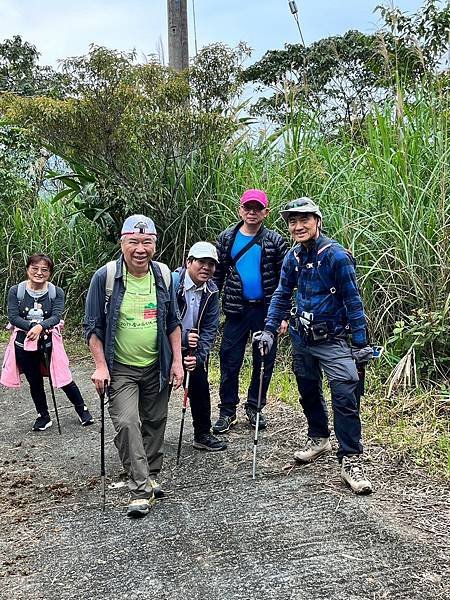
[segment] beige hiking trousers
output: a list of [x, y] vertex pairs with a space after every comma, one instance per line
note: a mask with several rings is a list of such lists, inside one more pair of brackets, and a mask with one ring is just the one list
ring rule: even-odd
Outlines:
[[109, 411], [116, 433], [114, 441], [124, 468], [128, 475], [128, 485], [132, 499], [139, 498], [150, 498], [152, 494], [152, 489], [148, 482], [149, 478], [155, 478], [161, 469], [164, 455], [162, 450], [168, 410], [168, 387], [159, 392], [159, 366], [158, 361], [148, 367], [136, 367], [124, 365], [115, 361], [111, 375]]

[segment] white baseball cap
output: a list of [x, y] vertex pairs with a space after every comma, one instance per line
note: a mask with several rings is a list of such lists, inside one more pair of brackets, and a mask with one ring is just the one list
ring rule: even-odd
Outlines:
[[197, 259], [204, 258], [211, 258], [217, 263], [219, 262], [216, 247], [212, 244], [208, 242], [201, 241], [194, 244], [189, 250], [188, 254], [188, 258], [192, 257]]
[[121, 235], [129, 235], [138, 233], [142, 233], [147, 234], [156, 235], [156, 228], [154, 222], [149, 218], [143, 215], [137, 214], [130, 216], [124, 221], [121, 232]]

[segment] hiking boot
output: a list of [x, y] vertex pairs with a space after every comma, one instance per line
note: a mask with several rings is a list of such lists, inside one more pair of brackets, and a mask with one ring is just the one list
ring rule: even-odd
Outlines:
[[196, 436], [193, 443], [194, 448], [213, 452], [227, 450], [227, 443], [224, 441], [219, 439], [215, 436], [209, 433]]
[[213, 433], [218, 434], [226, 433], [232, 426], [236, 425], [237, 421], [236, 413], [232, 415], [220, 415], [213, 427]]
[[341, 478], [345, 484], [349, 486], [354, 493], [363, 495], [372, 493], [372, 485], [365, 475], [361, 457], [358, 455], [354, 455], [350, 456], [344, 456], [342, 460], [341, 469]]
[[86, 426], [90, 425], [94, 423], [94, 420], [92, 416], [85, 405], [81, 406], [83, 407], [76, 407], [75, 409], [78, 415], [78, 417], [82, 426]]
[[[250, 424], [254, 428], [256, 428], [257, 412], [256, 408], [247, 405], [246, 410], [246, 414]], [[264, 414], [263, 415], [260, 411], [259, 415], [259, 419], [258, 430], [262, 430], [267, 428], [267, 420]]]
[[35, 431], [43, 431], [47, 429], [52, 426], [52, 422], [50, 417], [49, 414], [45, 415], [42, 415], [38, 413], [38, 416], [33, 426], [32, 430]]
[[141, 518], [147, 515], [151, 507], [155, 503], [155, 499], [153, 497], [149, 499], [147, 498], [134, 499], [129, 502], [127, 510], [127, 516], [131, 518]]
[[332, 450], [331, 444], [329, 438], [324, 438], [314, 437], [312, 438], [308, 438], [307, 442], [304, 448], [294, 453], [294, 458], [297, 462], [302, 463], [307, 463], [312, 462], [323, 454]]
[[150, 479], [149, 477], [148, 483], [149, 485], [152, 489], [154, 497], [158, 499], [163, 497], [164, 495], [164, 491], [161, 486], [155, 479]]

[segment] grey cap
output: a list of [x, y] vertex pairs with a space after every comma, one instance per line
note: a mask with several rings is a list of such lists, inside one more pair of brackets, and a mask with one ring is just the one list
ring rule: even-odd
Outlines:
[[322, 214], [317, 204], [314, 203], [314, 201], [307, 197], [302, 197], [288, 202], [281, 212], [281, 214], [285, 221], [288, 222], [289, 217], [291, 214], [302, 213], [308, 213], [316, 215], [322, 220]]
[[189, 250], [188, 254], [188, 258], [192, 257], [197, 259], [206, 258], [210, 258], [219, 263], [216, 247], [212, 244], [208, 242], [201, 241], [194, 244]]
[[156, 228], [154, 222], [149, 218], [143, 215], [136, 214], [130, 216], [124, 221], [121, 232], [121, 235], [128, 235], [132, 234], [141, 233], [147, 234], [156, 235]]

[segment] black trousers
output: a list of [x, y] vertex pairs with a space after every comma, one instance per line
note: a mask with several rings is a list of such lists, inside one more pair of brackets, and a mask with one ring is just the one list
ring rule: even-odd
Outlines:
[[188, 392], [193, 422], [194, 433], [194, 437], [197, 438], [202, 435], [210, 432], [211, 426], [211, 406], [210, 393], [207, 370], [204, 365], [197, 365], [194, 371], [190, 371]]
[[[264, 329], [266, 313], [264, 306], [260, 304], [252, 305], [246, 305], [243, 315], [237, 316], [226, 316], [220, 352], [220, 360], [221, 378], [219, 394], [220, 398], [220, 414], [230, 416], [235, 414], [239, 400], [239, 376], [243, 361], [247, 342], [251, 333]], [[252, 374], [247, 396], [246, 406], [257, 408], [261, 365], [261, 355], [256, 345], [252, 344]], [[265, 358], [265, 365], [262, 390], [261, 409], [265, 406], [267, 393], [274, 367], [277, 345], [275, 340], [270, 352]]]
[[[42, 370], [45, 366], [44, 357], [42, 351], [25, 351], [22, 347], [15, 346], [16, 361], [28, 381], [30, 388], [30, 393], [34, 402], [37, 412], [41, 415], [48, 415], [48, 406], [44, 386]], [[84, 403], [79, 388], [73, 381], [62, 388], [67, 397], [76, 409], [82, 410]], [[49, 350], [49, 359], [50, 361], [51, 350]]]

